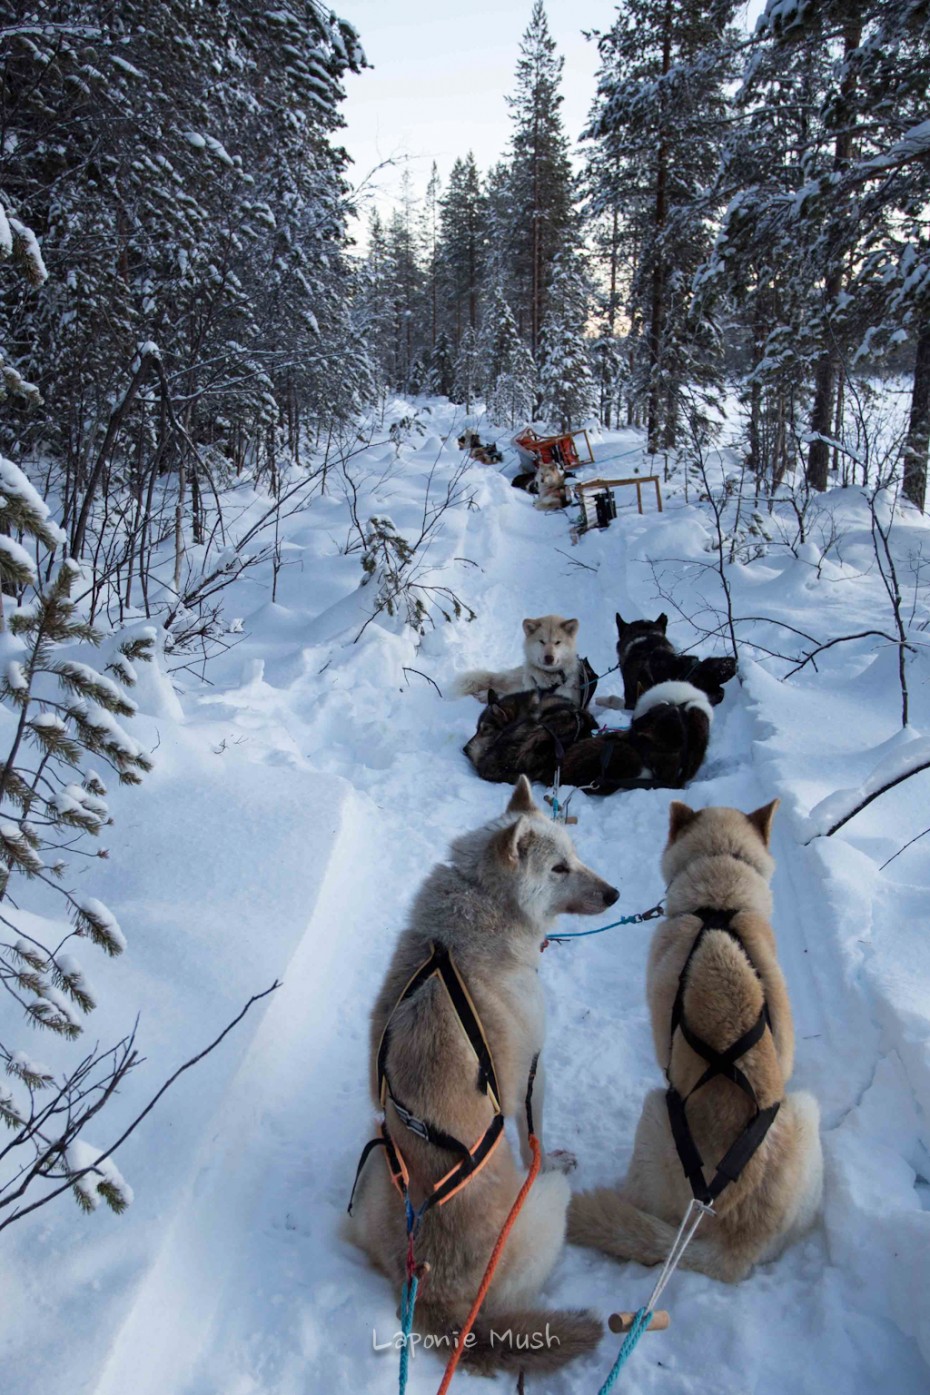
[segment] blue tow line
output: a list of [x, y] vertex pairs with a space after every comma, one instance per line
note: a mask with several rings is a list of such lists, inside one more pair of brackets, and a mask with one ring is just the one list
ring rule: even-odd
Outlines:
[[409, 1355], [409, 1346], [418, 1286], [418, 1279], [415, 1273], [403, 1286], [401, 1306], [401, 1328], [402, 1338], [399, 1368], [399, 1395], [405, 1395], [408, 1381]]
[[404, 1197], [408, 1243], [406, 1268], [407, 1272], [402, 1290], [401, 1305], [401, 1339], [399, 1369], [399, 1395], [405, 1395], [409, 1374], [410, 1342], [419, 1280], [414, 1263], [413, 1246], [419, 1230], [422, 1217], [426, 1207], [425, 1203], [419, 1210], [415, 1210], [405, 1190]]
[[608, 1395], [613, 1388], [623, 1367], [626, 1363], [644, 1333], [648, 1327], [653, 1315], [647, 1308], [641, 1308], [635, 1315], [632, 1326], [626, 1336], [614, 1365], [597, 1395]]
[[599, 934], [611, 929], [632, 924], [639, 924], [660, 917], [664, 914], [664, 907], [660, 903], [644, 912], [637, 913], [623, 917], [617, 921], [594, 929], [581, 931], [567, 932], [557, 935], [549, 935], [547, 940], [551, 943], [560, 943], [571, 939], [586, 937]]

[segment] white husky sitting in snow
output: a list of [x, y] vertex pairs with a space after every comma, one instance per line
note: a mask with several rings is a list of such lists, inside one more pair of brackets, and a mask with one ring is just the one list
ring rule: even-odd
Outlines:
[[524, 664], [510, 670], [497, 672], [481, 670], [467, 672], [458, 676], [453, 687], [455, 696], [475, 696], [487, 703], [489, 688], [499, 697], [534, 689], [564, 697], [580, 705], [586, 689], [586, 678], [583, 661], [577, 654], [578, 619], [566, 619], [557, 615], [548, 615], [536, 618], [526, 618], [522, 621], [524, 636]]

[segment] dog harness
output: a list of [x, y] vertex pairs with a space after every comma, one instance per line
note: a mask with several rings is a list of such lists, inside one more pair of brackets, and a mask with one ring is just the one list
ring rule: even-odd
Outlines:
[[[587, 709], [595, 693], [598, 681], [598, 676], [589, 662], [587, 658], [581, 658], [579, 662], [581, 667], [581, 685], [580, 696], [578, 705], [583, 709]], [[552, 670], [555, 681], [546, 685], [534, 680], [534, 686], [536, 690], [545, 693], [553, 692], [567, 682], [567, 676], [564, 669]]]
[[[442, 1150], [458, 1155], [456, 1164], [436, 1183], [420, 1209], [421, 1215], [434, 1206], [445, 1204], [475, 1176], [491, 1156], [503, 1133], [504, 1121], [500, 1092], [490, 1049], [474, 1004], [448, 948], [434, 943], [430, 956], [413, 974], [395, 1003], [380, 1039], [377, 1057], [378, 1092], [382, 1112], [389, 1100], [403, 1125], [422, 1140]], [[390, 1083], [386, 1065], [390, 1042], [391, 1022], [399, 1007], [434, 977], [443, 985], [456, 1017], [469, 1042], [478, 1063], [476, 1089], [488, 1097], [494, 1112], [488, 1127], [476, 1143], [470, 1147], [434, 1124], [417, 1116], [398, 1100]], [[348, 1208], [350, 1214], [359, 1179], [369, 1154], [377, 1147], [383, 1147], [392, 1181], [408, 1205], [409, 1174], [401, 1152], [382, 1119], [379, 1135], [365, 1145], [358, 1166]], [[538, 1052], [532, 1060], [527, 1086], [526, 1107], [529, 1132], [533, 1134], [532, 1095], [538, 1063]]]
[[599, 777], [581, 789], [590, 794], [611, 794], [621, 790], [669, 788], [679, 788], [683, 786], [690, 755], [690, 731], [681, 705], [676, 703], [661, 703], [648, 710], [652, 713], [665, 708], [676, 713], [681, 733], [681, 744], [678, 764], [673, 783], [659, 780], [650, 775], [611, 781], [608, 774], [613, 745], [620, 735], [631, 738], [634, 746], [644, 765], [648, 768], [650, 753], [643, 751], [638, 740], [639, 735], [634, 724], [625, 730], [620, 729], [616, 734], [609, 731], [596, 738], [603, 743]]
[[[757, 1021], [735, 1042], [720, 1053], [701, 1039], [688, 1025], [684, 1016], [684, 996], [689, 966], [706, 933], [717, 929], [728, 934], [739, 946], [758, 978], [758, 972], [742, 939], [731, 923], [736, 910], [722, 910], [704, 907], [693, 912], [702, 922], [681, 973], [672, 1012], [666, 1099], [671, 1130], [680, 1161], [695, 1198], [709, 1206], [729, 1184], [737, 1180], [762, 1143], [779, 1110], [781, 1101], [762, 1109], [752, 1084], [736, 1062], [761, 1040], [766, 1031], [772, 1031], [768, 1005], [764, 1000]], [[723, 1076], [739, 1088], [753, 1104], [755, 1112], [721, 1159], [710, 1182], [705, 1181], [703, 1160], [695, 1142], [687, 1118], [686, 1107], [688, 1099], [716, 1076]], [[671, 1052], [676, 1030], [680, 1030], [684, 1039], [694, 1052], [708, 1063], [707, 1069], [684, 1098], [670, 1082]]]

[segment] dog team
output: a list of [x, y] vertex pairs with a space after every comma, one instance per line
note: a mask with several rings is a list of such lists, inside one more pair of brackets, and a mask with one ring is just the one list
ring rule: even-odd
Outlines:
[[[485, 779], [517, 782], [501, 818], [456, 839], [420, 889], [373, 1009], [370, 1035], [372, 1096], [383, 1123], [362, 1155], [346, 1233], [399, 1290], [408, 1274], [409, 1218], [416, 1215], [420, 1284], [415, 1331], [442, 1346], [459, 1334], [544, 1128], [546, 1014], [538, 958], [560, 915], [600, 915], [618, 899], [618, 891], [579, 859], [566, 826], [536, 805], [529, 779], [551, 781], [557, 765], [564, 781], [603, 793], [644, 783], [681, 785], [695, 773], [706, 749], [712, 711], [736, 667], [729, 659], [696, 660], [676, 653], [666, 637], [666, 618], [628, 623], [617, 615], [618, 659], [632, 726], [605, 743], [587, 710], [597, 680], [577, 651], [578, 620], [550, 616], [524, 620], [524, 663], [510, 671], [463, 674], [456, 692], [486, 697], [487, 704], [466, 752]], [[604, 1329], [594, 1313], [540, 1309], [538, 1298], [567, 1240], [650, 1266], [664, 1262], [691, 1199], [714, 1206], [682, 1262], [719, 1280], [735, 1283], [811, 1227], [819, 1206], [823, 1179], [818, 1106], [809, 1094], [788, 1092], [794, 1049], [791, 1011], [771, 923], [771, 831], [777, 800], [748, 814], [729, 808], [694, 809], [674, 799], [661, 867], [667, 885], [664, 916], [652, 938], [645, 986], [657, 1061], [668, 1085], [645, 1094], [626, 1177], [615, 1186], [572, 1194], [566, 1174], [575, 1162], [566, 1152], [543, 1152], [542, 1170], [514, 1224], [462, 1358], [472, 1371], [547, 1372], [596, 1347]]]
[[723, 700], [723, 686], [737, 671], [733, 658], [697, 658], [677, 653], [666, 636], [667, 616], [630, 622], [616, 614], [618, 663], [624, 684], [624, 699], [608, 696], [595, 702], [600, 708], [632, 708], [630, 728], [596, 731], [597, 723], [588, 711], [599, 680], [588, 662], [577, 653], [578, 620], [553, 615], [523, 619], [524, 660], [521, 666], [501, 672], [475, 671], [460, 675], [455, 684], [455, 696], [473, 695], [486, 701], [475, 734], [463, 749], [479, 775], [485, 780], [512, 783], [523, 773], [532, 781], [577, 786], [590, 795], [607, 795], [622, 789], [657, 787], [681, 788], [698, 772], [707, 751], [714, 706]]

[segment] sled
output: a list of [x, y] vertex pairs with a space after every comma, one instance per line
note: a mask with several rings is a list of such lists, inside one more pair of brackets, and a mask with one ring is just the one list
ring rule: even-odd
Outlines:
[[[549, 436], [540, 436], [531, 428], [527, 428], [512, 439], [524, 464], [536, 466], [553, 463], [564, 469], [573, 469], [581, 465], [594, 463], [593, 453], [588, 435], [584, 430]], [[586, 458], [581, 457], [577, 441], [582, 437], [587, 453]]]
[[654, 484], [658, 512], [663, 512], [663, 505], [658, 474], [620, 478], [591, 480], [575, 485], [576, 500], [582, 507], [582, 517], [573, 537], [573, 541], [577, 541], [577, 536], [591, 528], [605, 528], [617, 515], [612, 490], [619, 487], [632, 486], [636, 487], [638, 512], [641, 516], [644, 512], [642, 490], [642, 484]]

